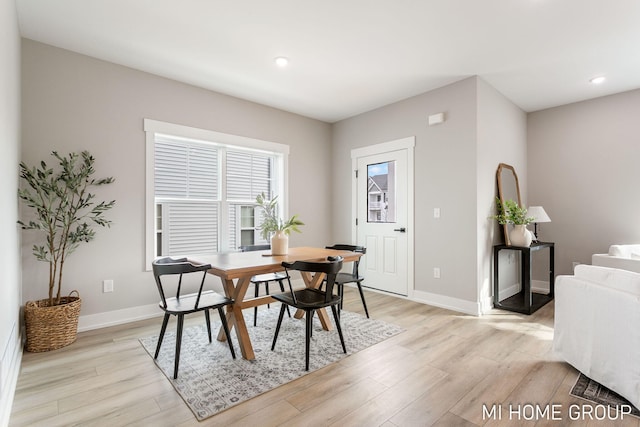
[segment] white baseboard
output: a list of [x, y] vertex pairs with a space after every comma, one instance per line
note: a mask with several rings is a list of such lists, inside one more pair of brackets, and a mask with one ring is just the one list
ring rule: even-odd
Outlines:
[[482, 315], [482, 308], [480, 302], [474, 302], [427, 292], [414, 290], [412, 300], [418, 302], [467, 314], [478, 316]]
[[12, 330], [3, 355], [0, 361], [0, 426], [8, 426], [14, 397], [21, 365], [22, 353], [22, 338], [16, 321]]
[[78, 331], [80, 332], [128, 323], [141, 320], [162, 316], [163, 312], [159, 308], [157, 303], [147, 305], [134, 307], [89, 315], [79, 316]]
[[499, 291], [499, 301], [502, 301], [514, 295], [518, 294], [521, 290], [522, 288], [519, 282], [510, 286]]
[[531, 283], [531, 288], [533, 292], [548, 294], [550, 290], [550, 286], [548, 281], [532, 280]]

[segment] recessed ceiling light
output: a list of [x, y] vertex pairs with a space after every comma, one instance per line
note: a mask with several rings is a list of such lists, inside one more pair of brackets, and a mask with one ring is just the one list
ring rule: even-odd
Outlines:
[[281, 56], [282, 57], [276, 57], [274, 60], [276, 64], [280, 67], [285, 67], [288, 65], [289, 61], [289, 59]]
[[591, 79], [590, 78], [590, 83], [595, 84], [600, 84], [602, 83], [607, 79], [603, 76], [597, 76], [599, 77], [595, 77]]

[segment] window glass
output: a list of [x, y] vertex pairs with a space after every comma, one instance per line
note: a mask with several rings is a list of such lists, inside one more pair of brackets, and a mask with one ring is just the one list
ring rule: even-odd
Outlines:
[[395, 161], [389, 162], [371, 164], [367, 165], [367, 213], [367, 222], [395, 223], [396, 221]]

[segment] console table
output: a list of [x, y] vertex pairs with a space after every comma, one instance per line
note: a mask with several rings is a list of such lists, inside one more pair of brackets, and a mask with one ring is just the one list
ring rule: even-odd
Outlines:
[[[553, 299], [554, 295], [554, 243], [550, 242], [533, 242], [530, 247], [524, 247], [512, 246], [503, 244], [494, 246], [493, 254], [494, 258], [494, 307], [525, 314], [531, 314]], [[521, 253], [521, 269], [520, 273], [521, 291], [514, 295], [501, 301], [499, 299], [499, 255], [502, 250], [509, 250], [516, 251]], [[537, 293], [532, 292], [531, 286], [532, 258], [532, 254], [543, 249], [549, 249], [549, 293], [545, 294]]]

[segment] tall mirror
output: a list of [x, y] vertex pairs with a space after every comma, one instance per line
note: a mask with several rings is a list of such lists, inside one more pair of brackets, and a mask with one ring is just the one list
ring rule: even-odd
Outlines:
[[[504, 163], [500, 163], [496, 172], [499, 198], [502, 204], [507, 200], [511, 199], [517, 202], [519, 206], [522, 206], [518, 178], [515, 170], [513, 166]], [[509, 234], [508, 224], [503, 224], [503, 232], [506, 245], [511, 245]]]

